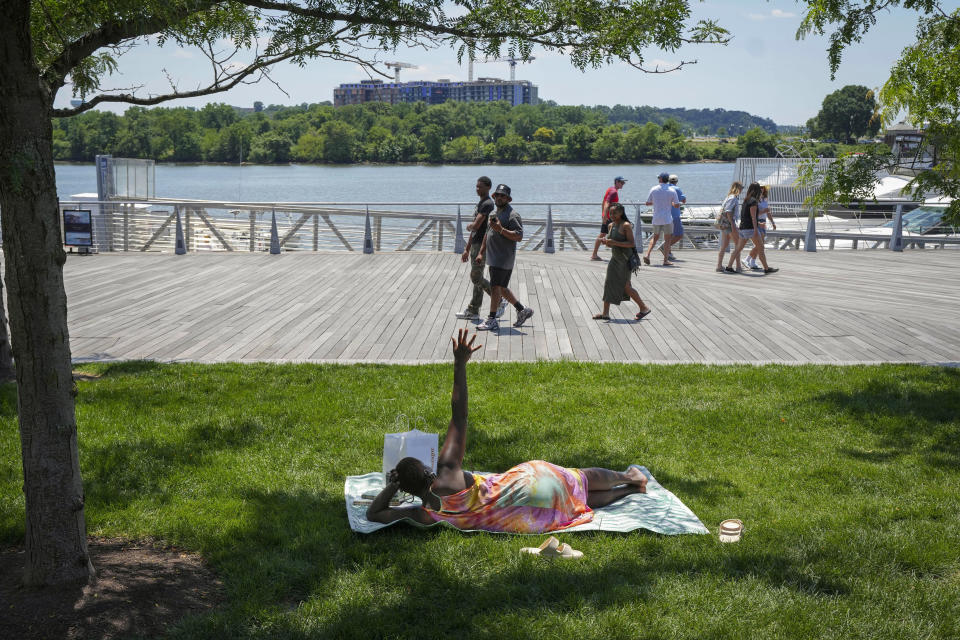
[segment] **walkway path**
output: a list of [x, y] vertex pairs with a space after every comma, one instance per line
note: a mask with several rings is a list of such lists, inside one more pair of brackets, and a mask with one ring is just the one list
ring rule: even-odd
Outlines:
[[[786, 363], [956, 362], [960, 360], [960, 251], [927, 250], [898, 253], [878, 251], [771, 252], [771, 262], [783, 269], [771, 276], [714, 273], [714, 252], [683, 250], [676, 268], [644, 267], [634, 283], [654, 312], [640, 323], [631, 320], [637, 308], [631, 303], [614, 307], [610, 323], [590, 319], [599, 308], [606, 263], [591, 263], [584, 252], [521, 253], [512, 283], [514, 292], [537, 313], [525, 326], [513, 329], [514, 309], [507, 310], [500, 335], [479, 334], [484, 346], [474, 359], [504, 361], [548, 359], [643, 362]], [[366, 255], [338, 253], [265, 254], [112, 254], [68, 258], [66, 268], [72, 352], [76, 361], [146, 359], [169, 361], [281, 361], [418, 363], [448, 360], [449, 338], [459, 328], [473, 324], [453, 317], [468, 301], [468, 268], [452, 253], [387, 253]]]

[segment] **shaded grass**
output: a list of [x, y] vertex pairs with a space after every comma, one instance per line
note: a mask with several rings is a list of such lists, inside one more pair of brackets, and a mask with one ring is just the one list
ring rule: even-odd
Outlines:
[[[170, 637], [474, 637], [683, 638], [780, 637], [957, 637], [960, 633], [960, 437], [960, 370], [903, 366], [843, 368], [601, 365], [588, 363], [470, 364], [471, 429], [465, 466], [497, 471], [536, 457], [565, 465], [619, 468], [642, 462], [712, 529], [725, 517], [741, 517], [747, 530], [740, 544], [720, 545], [714, 536], [665, 537], [645, 533], [560, 535], [586, 554], [584, 561], [552, 564], [517, 553], [531, 538], [414, 529], [401, 524], [366, 537], [349, 531], [343, 501], [343, 477], [379, 469], [384, 431], [391, 431], [398, 413], [421, 418], [442, 434], [449, 419], [451, 366], [172, 365], [134, 362], [84, 366], [95, 378], [78, 382], [77, 410], [89, 532], [94, 535], [156, 538], [203, 553], [222, 577], [229, 594], [225, 608], [170, 629]], [[0, 387], [0, 541], [17, 544], [24, 536], [14, 389]]]

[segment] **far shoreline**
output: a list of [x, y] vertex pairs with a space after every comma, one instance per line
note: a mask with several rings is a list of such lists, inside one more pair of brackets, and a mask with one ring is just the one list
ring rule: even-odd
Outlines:
[[[550, 162], [502, 163], [491, 162], [483, 163], [436, 163], [420, 162], [398, 163], [384, 163], [370, 162], [337, 164], [329, 163], [311, 163], [299, 162], [277, 163], [255, 163], [245, 162], [241, 163], [215, 162], [177, 162], [155, 161], [157, 166], [210, 167], [286, 167], [304, 166], [311, 167], [333, 167], [337, 168], [354, 167], [432, 167], [513, 166], [639, 166], [676, 165], [717, 164], [734, 164], [736, 160], [701, 159], [693, 161], [676, 161], [654, 160], [647, 162], [621, 163], [596, 163]], [[54, 165], [73, 166], [95, 166], [95, 161], [54, 160]], [[142, 158], [133, 158], [137, 160], [150, 160]]]

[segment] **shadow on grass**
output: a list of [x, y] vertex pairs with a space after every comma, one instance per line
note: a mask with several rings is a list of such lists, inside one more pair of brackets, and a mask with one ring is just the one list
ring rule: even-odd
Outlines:
[[18, 416], [17, 399], [17, 387], [14, 381], [0, 384], [0, 420], [8, 419], [12, 419], [16, 420]]
[[164, 366], [160, 363], [155, 361], [143, 360], [135, 360], [133, 361], [124, 361], [111, 363], [105, 366], [101, 375], [102, 377], [124, 375], [132, 375], [158, 371]]
[[938, 467], [956, 467], [960, 461], [960, 370], [947, 368], [918, 368], [910, 369], [910, 376], [896, 377], [896, 372], [887, 378], [871, 380], [868, 384], [853, 390], [835, 390], [816, 396], [814, 400], [841, 411], [878, 436], [878, 444], [883, 451], [845, 449], [843, 453], [855, 459], [883, 463], [907, 454], [918, 454], [928, 463]]
[[223, 423], [208, 421], [189, 426], [175, 439], [164, 441], [148, 438], [132, 440], [112, 441], [99, 446], [83, 447], [83, 469], [87, 499], [109, 507], [123, 506], [153, 493], [160, 495], [166, 478], [206, 464], [206, 455], [226, 449], [237, 450], [258, 446], [258, 435], [266, 429], [260, 422], [248, 419], [241, 419], [236, 421]]
[[674, 475], [665, 471], [658, 471], [655, 475], [656, 479], [663, 487], [680, 496], [695, 496], [701, 501], [711, 505], [717, 505], [734, 498], [745, 496], [743, 492], [727, 479], [719, 480], [715, 478], [701, 479], [692, 479]]
[[[809, 564], [823, 560], [809, 555], [798, 557], [763, 549], [714, 547], [700, 552], [664, 547], [661, 536], [643, 532], [635, 534], [637, 554], [621, 550], [611, 557], [595, 556], [580, 562], [546, 562], [533, 556], [517, 559], [515, 537], [485, 534], [460, 534], [443, 529], [422, 530], [402, 523], [367, 536], [349, 531], [342, 496], [304, 491], [292, 492], [240, 491], [249, 516], [243, 529], [226, 535], [215, 533], [203, 543], [232, 597], [225, 615], [199, 622], [202, 631], [226, 636], [243, 629], [253, 637], [421, 637], [498, 635], [486, 625], [515, 619], [521, 622], [519, 629], [530, 630], [529, 621], [567, 618], [608, 609], [614, 611], [660, 598], [663, 581], [710, 579], [718, 583], [759, 581], [774, 589], [788, 589], [805, 596], [839, 597], [850, 594], [850, 588], [843, 578], [812, 577]], [[257, 629], [250, 628], [250, 616], [258, 609], [266, 613], [270, 623]], [[584, 534], [581, 539], [611, 534]]]

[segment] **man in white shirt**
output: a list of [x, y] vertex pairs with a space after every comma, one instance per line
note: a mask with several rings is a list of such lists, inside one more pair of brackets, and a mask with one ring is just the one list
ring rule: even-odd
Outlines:
[[674, 265], [668, 258], [670, 249], [673, 226], [672, 208], [680, 205], [676, 191], [669, 183], [670, 174], [664, 171], [658, 175], [659, 184], [651, 188], [646, 205], [653, 205], [652, 234], [648, 249], [643, 259], [645, 264], [650, 265], [650, 256], [659, 239], [663, 235], [664, 243], [661, 249], [664, 258], [662, 263], [665, 267]]

